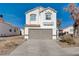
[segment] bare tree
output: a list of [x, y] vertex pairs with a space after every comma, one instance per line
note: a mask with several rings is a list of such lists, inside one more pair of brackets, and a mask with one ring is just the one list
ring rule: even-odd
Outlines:
[[59, 28], [61, 24], [61, 21], [59, 20], [57, 20], [57, 27]]
[[75, 21], [73, 25], [74, 27], [74, 35], [77, 36], [78, 35], [79, 37], [79, 7], [77, 7], [74, 3], [70, 3], [67, 8], [64, 8], [64, 10], [69, 12], [71, 17], [72, 17], [74, 21]]
[[57, 23], [57, 35], [60, 36], [60, 28], [61, 22], [58, 18]]

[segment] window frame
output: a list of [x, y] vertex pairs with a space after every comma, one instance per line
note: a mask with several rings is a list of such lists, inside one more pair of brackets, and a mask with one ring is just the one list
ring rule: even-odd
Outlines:
[[36, 19], [36, 14], [30, 14], [30, 21], [35, 21]]
[[51, 20], [51, 16], [53, 14], [49, 12], [46, 12], [45, 15], [45, 19], [47, 20]]
[[9, 29], [9, 32], [12, 32], [12, 29]]
[[70, 29], [70, 32], [73, 32], [73, 29]]

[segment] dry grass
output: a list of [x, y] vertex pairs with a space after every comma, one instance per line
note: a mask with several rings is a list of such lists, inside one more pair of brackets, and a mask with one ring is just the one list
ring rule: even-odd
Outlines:
[[63, 39], [58, 42], [61, 47], [75, 47], [77, 44], [75, 40], [75, 38], [74, 38], [70, 35], [65, 35], [60, 38]]
[[22, 36], [16, 36], [12, 37], [6, 37], [2, 40], [0, 40], [0, 55], [3, 55], [9, 53], [11, 51], [23, 42], [24, 42], [24, 40]]
[[65, 35], [61, 37], [63, 39], [59, 41], [62, 42], [64, 42], [70, 44], [68, 45], [75, 44], [75, 42], [72, 36], [70, 35]]

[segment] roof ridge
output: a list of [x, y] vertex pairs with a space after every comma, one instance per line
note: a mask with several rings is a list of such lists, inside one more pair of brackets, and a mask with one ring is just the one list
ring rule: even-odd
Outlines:
[[44, 8], [45, 10], [45, 8], [41, 6], [36, 6], [38, 7], [32, 8], [32, 9], [25, 12], [25, 14], [29, 12], [38, 8], [39, 9], [40, 8]]
[[57, 12], [54, 8], [48, 7], [45, 9], [50, 9], [54, 11], [55, 12]]

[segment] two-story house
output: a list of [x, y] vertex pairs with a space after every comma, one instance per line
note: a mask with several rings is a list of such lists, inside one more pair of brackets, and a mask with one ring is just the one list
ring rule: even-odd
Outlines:
[[30, 10], [25, 13], [26, 17], [26, 21], [25, 32], [25, 39], [56, 39], [57, 37], [57, 26], [56, 21], [57, 23], [56, 17], [56, 13], [57, 13], [53, 8], [47, 7], [48, 8], [41, 7], [37, 7], [35, 8]]

